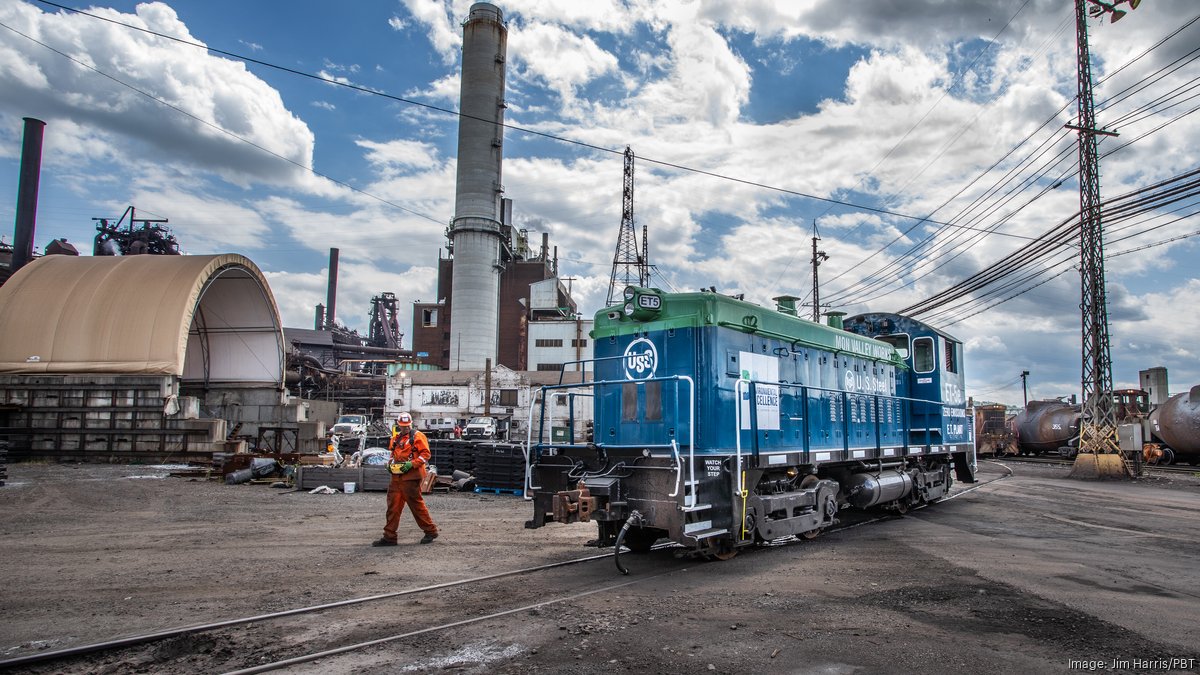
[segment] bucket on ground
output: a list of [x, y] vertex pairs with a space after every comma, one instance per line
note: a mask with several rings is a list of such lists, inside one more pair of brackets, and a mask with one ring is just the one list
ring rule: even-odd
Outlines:
[[350, 494], [355, 492], [356, 484], [353, 482], [345, 482], [343, 485], [343, 490], [345, 494]]

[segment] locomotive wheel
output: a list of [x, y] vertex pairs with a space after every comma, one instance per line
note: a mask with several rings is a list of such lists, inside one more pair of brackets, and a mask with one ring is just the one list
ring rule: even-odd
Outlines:
[[721, 561], [727, 561], [737, 556], [738, 552], [737, 548], [721, 548], [721, 549], [708, 554], [710, 558]]
[[814, 530], [813, 530], [802, 533], [799, 535], [801, 539], [808, 540], [814, 540], [824, 532], [824, 528], [819, 528]]

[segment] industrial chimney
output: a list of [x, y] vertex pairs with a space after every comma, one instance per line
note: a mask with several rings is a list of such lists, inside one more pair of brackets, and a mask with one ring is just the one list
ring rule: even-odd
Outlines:
[[335, 326], [335, 313], [337, 289], [339, 256], [340, 249], [336, 248], [330, 248], [330, 252], [327, 285], [327, 301], [325, 309], [325, 328], [328, 330], [333, 330]]
[[470, 7], [469, 16], [464, 24], [455, 212], [450, 231], [454, 259], [452, 283], [453, 306], [451, 320], [450, 365], [453, 370], [481, 370], [490, 362], [497, 362], [499, 282], [502, 230], [499, 214], [501, 194], [503, 123], [507, 31], [499, 8], [489, 3], [475, 3]]
[[11, 273], [15, 274], [19, 269], [32, 260], [41, 165], [43, 137], [45, 122], [27, 116], [24, 120], [24, 130], [14, 233], [14, 245], [10, 268]]

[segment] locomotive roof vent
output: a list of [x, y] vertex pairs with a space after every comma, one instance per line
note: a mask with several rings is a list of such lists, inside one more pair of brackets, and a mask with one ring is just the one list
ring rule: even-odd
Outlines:
[[780, 295], [771, 299], [776, 302], [776, 309], [781, 313], [792, 316], [798, 316], [797, 303], [801, 298], [789, 295]]

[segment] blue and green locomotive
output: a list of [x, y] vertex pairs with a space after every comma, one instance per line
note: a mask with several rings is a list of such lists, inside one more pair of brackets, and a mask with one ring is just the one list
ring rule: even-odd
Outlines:
[[[622, 304], [598, 312], [592, 333], [594, 380], [586, 385], [545, 386], [532, 418], [526, 489], [534, 507], [531, 529], [553, 522], [597, 522], [600, 545], [645, 550], [664, 537], [706, 556], [725, 558], [745, 546], [789, 536], [812, 538], [835, 523], [841, 509], [881, 507], [899, 510], [945, 497], [954, 478], [973, 482], [973, 430], [966, 413], [961, 342], [921, 322], [895, 314], [865, 314], [821, 325], [798, 317], [786, 300], [775, 311], [715, 292], [665, 293], [654, 288], [628, 287]], [[592, 416], [590, 435], [577, 420]], [[546, 433], [556, 424], [567, 433]]]

